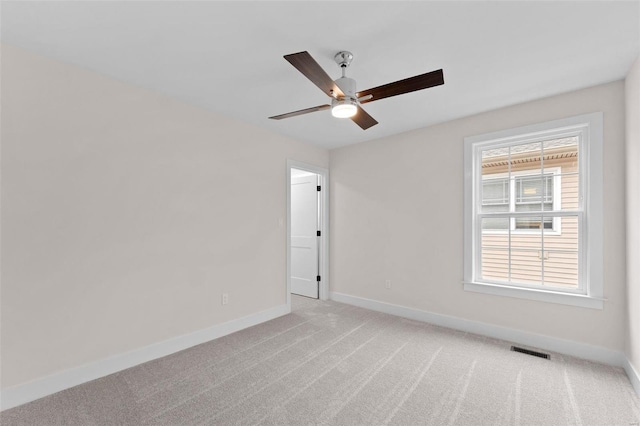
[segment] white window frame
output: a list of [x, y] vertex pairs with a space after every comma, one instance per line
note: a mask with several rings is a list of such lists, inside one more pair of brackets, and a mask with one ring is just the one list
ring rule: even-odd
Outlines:
[[[603, 309], [603, 169], [602, 165], [603, 151], [603, 114], [599, 112], [464, 138], [464, 290], [468, 291], [598, 309]], [[480, 150], [488, 147], [495, 148], [516, 144], [537, 142], [554, 138], [578, 136], [579, 151], [578, 162], [579, 184], [580, 188], [578, 218], [580, 222], [579, 245], [579, 290], [563, 289], [535, 286], [524, 286], [490, 282], [481, 280], [478, 267], [480, 263], [479, 252], [476, 247], [481, 241], [482, 232], [478, 219], [478, 208], [481, 204], [480, 187], [482, 183]], [[576, 210], [566, 213], [572, 216], [576, 216]]]
[[[546, 167], [543, 171], [542, 175], [553, 175], [553, 193], [552, 198], [553, 206], [553, 210], [561, 210], [562, 207], [561, 202], [561, 167]], [[543, 229], [544, 235], [561, 235], [561, 222], [557, 216], [553, 216], [553, 220], [552, 229]], [[525, 170], [521, 171], [511, 171], [511, 179], [514, 180], [519, 177], [534, 176], [540, 176], [539, 172], [532, 173], [534, 170]], [[515, 211], [515, 186], [509, 181], [509, 212]], [[525, 229], [516, 229], [515, 217], [510, 220], [510, 230], [511, 234], [525, 234], [532, 232]], [[483, 182], [485, 177], [492, 176], [487, 179], [500, 179], [509, 178], [509, 173], [495, 173], [497, 174], [483, 175]], [[494, 234], [503, 234], [507, 232], [503, 230], [484, 230], [483, 233]]]

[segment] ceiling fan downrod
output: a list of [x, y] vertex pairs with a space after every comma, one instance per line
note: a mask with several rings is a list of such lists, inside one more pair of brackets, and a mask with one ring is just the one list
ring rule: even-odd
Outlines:
[[351, 63], [353, 59], [353, 53], [346, 51], [339, 51], [334, 57], [335, 62], [339, 65], [342, 71], [342, 77], [335, 80], [335, 82], [345, 95], [340, 99], [351, 99], [356, 101], [356, 84], [355, 80], [350, 78], [346, 77], [346, 69]]

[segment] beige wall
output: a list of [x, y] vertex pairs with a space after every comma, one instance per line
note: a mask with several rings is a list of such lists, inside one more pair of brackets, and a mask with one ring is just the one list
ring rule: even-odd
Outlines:
[[627, 356], [636, 371], [640, 371], [640, 56], [635, 62], [625, 81], [626, 103], [626, 192], [627, 246], [627, 283], [628, 321]]
[[[285, 303], [286, 229], [279, 226], [279, 219], [286, 217], [286, 157], [328, 167], [327, 152], [113, 80], [79, 68], [42, 58], [8, 46], [2, 46], [2, 263], [1, 348], [2, 388], [8, 387], [257, 312]], [[230, 305], [221, 307], [221, 292], [229, 292]]]
[[[624, 83], [620, 81], [489, 112], [378, 140], [331, 151], [331, 291], [442, 314], [518, 329], [529, 332], [620, 350], [624, 348], [626, 299], [625, 290], [624, 137]], [[598, 310], [468, 292], [462, 289], [463, 262], [463, 141], [465, 137], [597, 111], [604, 111], [604, 201], [604, 291], [606, 299], [604, 310]], [[385, 279], [392, 280], [392, 289], [384, 288]]]

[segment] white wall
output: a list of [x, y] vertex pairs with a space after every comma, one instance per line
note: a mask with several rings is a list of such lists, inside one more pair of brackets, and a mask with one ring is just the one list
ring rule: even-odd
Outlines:
[[[331, 291], [434, 313], [451, 316], [621, 351], [624, 347], [626, 302], [625, 293], [624, 130], [624, 82], [615, 82], [599, 86], [489, 112], [378, 140], [331, 151]], [[467, 292], [463, 291], [463, 137], [475, 135], [587, 113], [604, 111], [604, 202], [604, 291], [606, 299], [604, 310], [598, 310]], [[385, 279], [392, 280], [392, 289], [384, 288]]]
[[[51, 374], [285, 304], [286, 300], [286, 229], [278, 224], [286, 215], [286, 157], [327, 168], [329, 152], [109, 79], [103, 76], [2, 45], [2, 241], [1, 362], [3, 390]], [[229, 292], [230, 305], [221, 306], [221, 292]]]
[[631, 69], [625, 81], [626, 105], [626, 213], [627, 235], [627, 296], [628, 318], [628, 332], [626, 352], [630, 362], [636, 370], [640, 373], [640, 56]]

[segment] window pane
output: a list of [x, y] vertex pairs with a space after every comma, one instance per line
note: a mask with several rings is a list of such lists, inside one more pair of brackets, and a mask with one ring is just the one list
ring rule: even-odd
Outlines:
[[499, 229], [506, 232], [483, 232], [482, 236], [481, 251], [481, 272], [482, 278], [492, 281], [500, 281], [507, 282], [509, 275], [509, 218], [483, 218], [481, 225], [483, 229]]
[[567, 217], [556, 217], [551, 219], [557, 223], [559, 234], [551, 235], [545, 235], [544, 240], [544, 285], [548, 286], [578, 289], [578, 271], [579, 266], [578, 262], [579, 242], [579, 221], [577, 216], [569, 216]]
[[544, 167], [555, 167], [557, 162], [564, 168], [574, 168], [576, 172], [578, 169], [578, 150], [579, 148], [577, 136], [572, 136], [570, 137], [554, 139], [543, 142], [544, 154]]
[[572, 137], [559, 138], [543, 142], [544, 152], [544, 168], [560, 168], [560, 172], [556, 178], [556, 183], [560, 185], [561, 200], [559, 200], [557, 209], [568, 210], [577, 210], [579, 207], [579, 178], [578, 180], [579, 141], [577, 136], [570, 136]]
[[544, 286], [578, 289], [578, 252], [572, 251], [559, 251], [545, 250], [544, 269]]
[[534, 216], [530, 217], [524, 217], [513, 219], [517, 222], [519, 221], [522, 225], [522, 229], [526, 229], [526, 232], [512, 232], [511, 239], [511, 247], [517, 249], [523, 249], [540, 250], [542, 246], [542, 231], [540, 224], [543, 219], [541, 216]]
[[[546, 175], [527, 176], [515, 178], [515, 212], [527, 212], [550, 211], [554, 209], [554, 192], [553, 188], [555, 180], [553, 174], [544, 174]], [[540, 227], [540, 222], [531, 222], [521, 219], [516, 219], [516, 225], [515, 229], [536, 229]], [[549, 230], [553, 229], [553, 224], [551, 218], [543, 218], [544, 228]]]
[[483, 212], [508, 212], [510, 203], [510, 194], [508, 172], [508, 159], [509, 147], [482, 151], [482, 179], [481, 192], [480, 196], [482, 201], [480, 210]]
[[483, 205], [506, 204], [508, 207], [509, 199], [509, 182], [507, 178], [488, 178], [483, 180], [482, 191], [482, 201]]
[[560, 180], [561, 194], [561, 206], [558, 210], [579, 210], [579, 180], [578, 173], [569, 172], [571, 173], [563, 173], [558, 175], [556, 179]]
[[504, 173], [508, 172], [509, 146], [504, 148], [497, 148], [485, 150], [482, 151], [482, 173], [483, 177], [488, 174]]
[[542, 281], [542, 260], [539, 255], [540, 249], [514, 249], [511, 250], [511, 282], [515, 283], [534, 284], [540, 285]]
[[540, 225], [543, 219], [541, 216], [534, 216], [514, 219], [516, 223], [516, 229], [523, 231], [511, 233], [511, 281], [515, 283], [538, 284], [542, 283], [542, 262], [538, 255], [542, 248], [542, 229]]
[[510, 195], [509, 184], [509, 179], [503, 177], [497, 178], [489, 177], [483, 180], [481, 191], [482, 189], [482, 204], [481, 208], [483, 213], [490, 212], [509, 212], [509, 199]]
[[509, 272], [509, 261], [508, 263], [509, 255], [509, 251], [506, 249], [501, 249], [493, 247], [482, 247], [482, 255], [481, 259], [482, 263], [481, 279], [497, 282], [508, 282]]
[[515, 185], [515, 200], [516, 204], [530, 204], [535, 203], [539, 205], [541, 202], [548, 203], [553, 203], [553, 183], [554, 185], [553, 175], [549, 174], [545, 174], [544, 176], [538, 175], [515, 177], [514, 181]]
[[492, 230], [509, 231], [509, 218], [483, 218], [482, 223], [482, 231], [488, 231]]
[[523, 171], [531, 171], [531, 174], [540, 174], [541, 166], [542, 143], [538, 142], [533, 143], [529, 143], [514, 145], [510, 147], [510, 162], [511, 174]]

